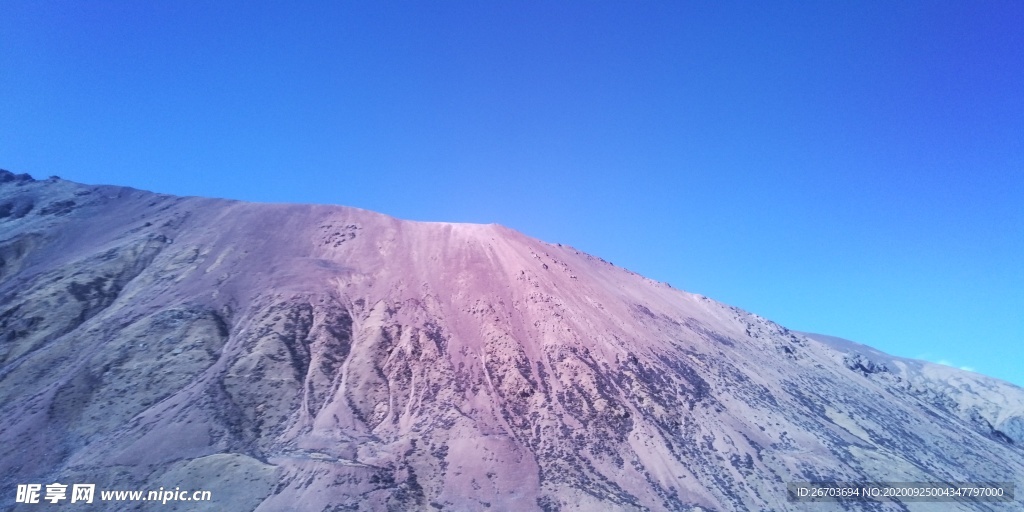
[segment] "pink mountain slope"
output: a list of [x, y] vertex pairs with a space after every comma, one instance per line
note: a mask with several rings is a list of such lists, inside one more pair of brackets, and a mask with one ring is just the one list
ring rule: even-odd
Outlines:
[[[92, 482], [100, 489], [204, 489], [213, 493], [210, 503], [118, 503], [118, 508], [177, 510], [809, 510], [808, 505], [787, 501], [787, 481], [1024, 481], [1024, 389], [981, 375], [894, 357], [842, 340], [793, 332], [764, 318], [650, 280], [568, 247], [537, 241], [502, 226], [411, 222], [347, 207], [265, 204], [168, 196], [119, 187], [90, 186], [54, 179], [40, 181], [2, 171], [0, 183], [0, 488], [7, 490], [1, 506], [35, 510], [45, 505], [15, 505], [13, 491], [18, 483]], [[814, 510], [939, 510], [928, 503], [816, 504]], [[1021, 502], [942, 504], [943, 510], [1021, 510]]]

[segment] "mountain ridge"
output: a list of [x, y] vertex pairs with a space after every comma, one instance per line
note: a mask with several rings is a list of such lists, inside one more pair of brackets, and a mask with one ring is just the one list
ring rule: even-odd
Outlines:
[[[338, 206], [270, 204], [163, 195], [121, 187], [87, 186], [61, 180], [34, 180], [0, 170], [0, 326], [6, 337], [0, 357], [1, 486], [34, 479], [83, 478], [122, 488], [191, 485], [235, 498], [227, 507], [240, 510], [335, 509], [510, 509], [797, 510], [785, 497], [786, 482], [811, 480], [880, 481], [1021, 481], [1024, 470], [1024, 389], [994, 379], [859, 349], [788, 329], [756, 315], [648, 279], [566, 246], [541, 242], [501, 225], [404, 221], [366, 210]], [[1013, 504], [971, 504], [969, 510], [1010, 510]], [[909, 504], [869, 505], [867, 509], [914, 510]], [[27, 463], [22, 455], [29, 449], [41, 455]]]

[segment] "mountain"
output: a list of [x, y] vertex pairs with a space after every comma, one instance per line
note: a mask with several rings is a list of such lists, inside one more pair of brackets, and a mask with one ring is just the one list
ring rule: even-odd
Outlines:
[[[338, 206], [267, 204], [157, 194], [123, 187], [83, 185], [58, 179], [38, 180], [1, 171], [0, 190], [0, 488], [5, 489], [4, 507], [34, 510], [45, 505], [14, 503], [17, 484], [94, 483], [98, 490], [209, 489], [213, 501], [159, 504], [153, 510], [831, 510], [938, 510], [930, 503], [840, 503], [808, 505], [787, 501], [788, 481], [1024, 482], [1024, 389], [982, 375], [892, 356], [844, 340], [796, 332], [756, 315], [648, 279], [566, 246], [541, 242], [502, 226], [402, 221], [373, 212]], [[1021, 510], [1020, 500], [1010, 503], [943, 504], [943, 510]], [[115, 508], [146, 509], [146, 502], [123, 502]]]

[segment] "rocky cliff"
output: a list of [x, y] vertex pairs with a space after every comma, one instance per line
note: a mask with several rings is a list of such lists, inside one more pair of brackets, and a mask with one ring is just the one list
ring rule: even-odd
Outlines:
[[[645, 278], [564, 245], [543, 243], [501, 226], [410, 222], [347, 207], [250, 203], [163, 195], [120, 187], [91, 186], [0, 171], [0, 484], [6, 497], [0, 507], [14, 507], [13, 490], [18, 483], [91, 482], [108, 489], [199, 488], [212, 491], [213, 502], [161, 505], [159, 510], [806, 510], [785, 498], [787, 481], [1024, 481], [1024, 389], [977, 374], [895, 357], [844, 340], [795, 332], [756, 315]], [[914, 503], [862, 504], [815, 504], [815, 510], [935, 510], [935, 505]], [[944, 504], [947, 510], [1020, 510], [1016, 503]]]

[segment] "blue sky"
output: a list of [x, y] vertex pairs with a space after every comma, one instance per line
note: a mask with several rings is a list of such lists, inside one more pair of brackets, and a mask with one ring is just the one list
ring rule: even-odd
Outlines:
[[898, 355], [944, 361], [1024, 385], [1024, 4], [1018, 1], [830, 2], [215, 2], [61, 2], [9, 0], [0, 5], [0, 168], [85, 182], [126, 185], [168, 193], [278, 202], [349, 204], [409, 219], [501, 223], [547, 241], [566, 243], [658, 280], [758, 313], [789, 327], [846, 337]]

